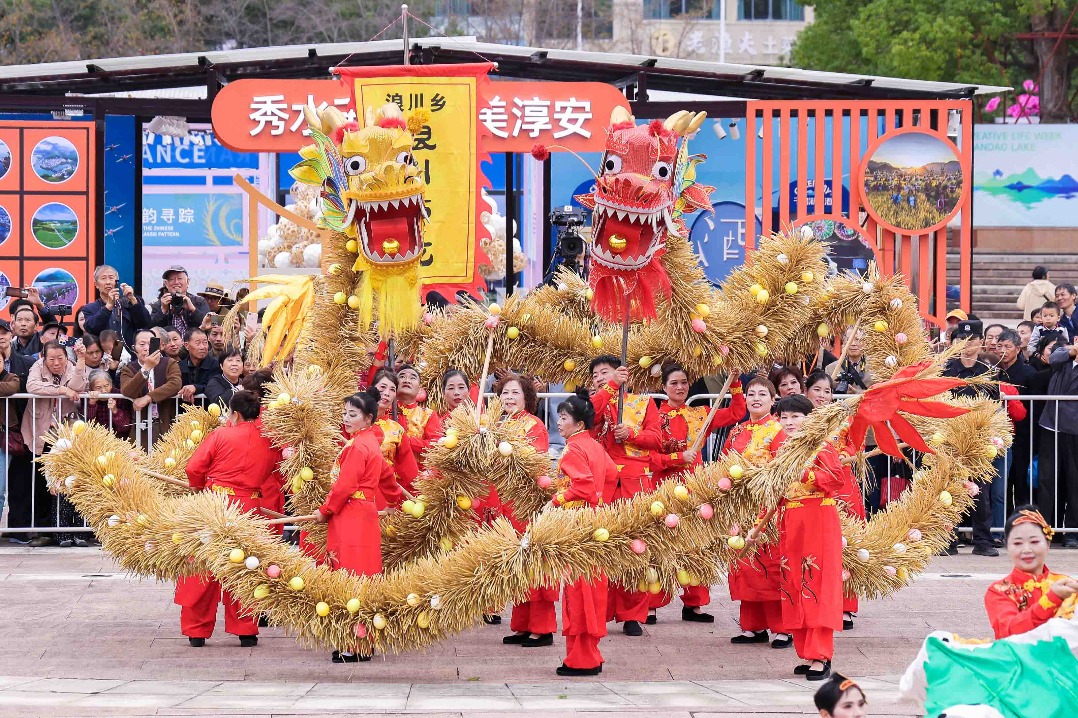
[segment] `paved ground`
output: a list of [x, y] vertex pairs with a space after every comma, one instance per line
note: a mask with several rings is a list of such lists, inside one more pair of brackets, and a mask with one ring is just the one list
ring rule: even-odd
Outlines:
[[[2, 544], [0, 550], [0, 658], [0, 716], [246, 715], [410, 715], [491, 718], [525, 713], [547, 716], [582, 714], [716, 718], [729, 716], [812, 715], [811, 685], [790, 675], [797, 660], [792, 650], [730, 646], [736, 612], [722, 587], [716, 589], [712, 609], [718, 621], [710, 626], [680, 622], [678, 602], [660, 612], [660, 623], [636, 639], [615, 632], [601, 644], [607, 664], [601, 677], [567, 682], [553, 675], [565, 649], [559, 635], [553, 648], [525, 649], [501, 645], [503, 626], [484, 626], [422, 654], [380, 657], [367, 664], [333, 665], [325, 652], [304, 649], [278, 629], [266, 629], [256, 649], [240, 649], [236, 638], [219, 633], [202, 649], [191, 649], [178, 630], [178, 608], [172, 602], [172, 587], [122, 575], [108, 556], [95, 549], [29, 549]], [[835, 668], [862, 681], [874, 715], [911, 715], [911, 709], [898, 703], [896, 682], [927, 632], [940, 628], [986, 638], [990, 633], [980, 600], [989, 581], [1008, 573], [1008, 560], [964, 556], [937, 559], [927, 575], [893, 599], [864, 604], [854, 631], [837, 637]], [[1078, 551], [1056, 550], [1049, 563], [1054, 569], [1078, 574]]]

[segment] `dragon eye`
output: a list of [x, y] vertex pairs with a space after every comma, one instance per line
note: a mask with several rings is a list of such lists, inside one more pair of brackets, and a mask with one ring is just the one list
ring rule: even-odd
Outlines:
[[670, 164], [665, 162], [660, 161], [655, 163], [652, 169], [652, 173], [655, 178], [664, 180], [670, 177], [671, 169]]
[[345, 161], [345, 170], [348, 175], [357, 175], [363, 172], [366, 168], [366, 159], [361, 156], [358, 155], [347, 158]]
[[612, 174], [619, 173], [622, 168], [622, 161], [621, 157], [615, 154], [609, 154], [605, 159], [603, 165], [603, 170], [604, 174]]
[[410, 152], [404, 151], [399, 154], [396, 159], [397, 163], [414, 166], [419, 164]]

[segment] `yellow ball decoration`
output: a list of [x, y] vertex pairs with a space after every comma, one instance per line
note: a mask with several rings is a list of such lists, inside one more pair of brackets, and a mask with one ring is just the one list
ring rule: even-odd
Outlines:
[[602, 347], [603, 342], [603, 338], [599, 335], [594, 335], [591, 339], [591, 343], [594, 348], [599, 349]]
[[140, 513], [136, 518], [136, 523], [139, 525], [144, 527], [149, 525], [150, 521], [148, 516]]
[[401, 505], [401, 511], [406, 514], [411, 515], [413, 514], [415, 506], [415, 502], [410, 499], [404, 501]]
[[488, 310], [491, 315], [496, 316], [501, 315], [502, 309], [499, 304], [495, 303], [489, 304]]
[[458, 442], [458, 437], [454, 434], [447, 434], [443, 443], [444, 448], [452, 449], [456, 447]]
[[696, 312], [703, 318], [707, 318], [710, 313], [710, 306], [704, 303], [696, 304]]
[[648, 584], [647, 588], [648, 592], [652, 595], [657, 595], [662, 592], [662, 584], [659, 582], [653, 582]]
[[760, 291], [764, 291], [762, 285], [758, 283], [753, 283], [749, 288], [749, 292], [755, 297]]
[[235, 548], [230, 551], [229, 556], [229, 561], [236, 564], [243, 563], [246, 558], [246, 554], [241, 548]]
[[358, 244], [355, 239], [351, 239], [346, 242], [345, 247], [348, 252], [352, 253], [356, 253], [358, 248]]
[[657, 517], [665, 514], [666, 509], [664, 504], [660, 501], [654, 501], [650, 506], [650, 512], [652, 515]]
[[300, 493], [304, 487], [304, 483], [300, 477], [296, 475], [293, 479], [291, 484], [293, 493], [296, 494]]
[[797, 294], [799, 288], [796, 283], [791, 281], [786, 283], [784, 287], [786, 294], [793, 295]]
[[290, 579], [288, 584], [291, 589], [295, 591], [300, 591], [304, 589], [305, 583], [304, 579], [300, 576], [295, 576]]
[[507, 338], [511, 340], [516, 339], [520, 336], [520, 331], [518, 327], [514, 326], [511, 326], [507, 329], [506, 334]]
[[86, 421], [78, 420], [72, 424], [72, 429], [75, 435], [80, 435], [86, 430], [87, 426]]
[[998, 449], [993, 445], [989, 445], [986, 450], [987, 455], [989, 459], [995, 459], [998, 454]]
[[95, 460], [96, 464], [103, 469], [108, 463], [108, 458], [104, 455], [98, 455]]
[[908, 581], [910, 577], [909, 570], [905, 567], [899, 567], [896, 574], [898, 578], [904, 582]]
[[689, 584], [691, 581], [691, 576], [687, 570], [680, 569], [676, 571], [676, 576], [679, 583], [684, 586]]
[[646, 592], [648, 587], [648, 583], [644, 580], [640, 580], [637, 585], [637, 591], [641, 593]]
[[801, 274], [801, 279], [803, 283], [811, 283], [814, 279], [814, 273], [810, 271], [806, 271]]
[[304, 466], [299, 471], [299, 477], [304, 481], [309, 481], [314, 479], [314, 472], [310, 467]]
[[325, 617], [329, 615], [330, 611], [330, 607], [328, 603], [319, 600], [315, 607], [315, 611], [317, 615], [321, 617]]
[[703, 352], [703, 348], [698, 345], [693, 348], [692, 353], [694, 357], [698, 357], [702, 356]]
[[608, 529], [600, 527], [593, 532], [592, 537], [595, 541], [601, 542], [605, 542], [609, 540], [610, 536]]
[[767, 345], [761, 342], [756, 342], [755, 349], [758, 356], [763, 357], [768, 356], [769, 352]]
[[356, 598], [350, 598], [346, 604], [346, 608], [349, 613], [353, 614], [358, 612], [361, 607], [361, 602]]
[[333, 276], [339, 273], [343, 268], [341, 264], [337, 263], [334, 263], [329, 266], [328, 271], [329, 275]]
[[951, 506], [953, 503], [953, 498], [949, 491], [940, 491], [939, 498], [941, 503], [946, 506]]
[[282, 404], [286, 404], [291, 402], [291, 397], [289, 393], [285, 392], [281, 392], [277, 397], [277, 401], [278, 401]]
[[817, 328], [817, 334], [820, 338], [824, 338], [828, 337], [831, 333], [830, 327], [825, 323], [820, 323]]
[[576, 370], [576, 363], [573, 359], [568, 359], [563, 362], [563, 367], [565, 370], [570, 372]]
[[348, 295], [343, 291], [339, 291], [335, 293], [333, 298], [335, 303], [339, 305], [345, 305], [348, 299]]
[[646, 355], [639, 358], [638, 363], [640, 367], [645, 369], [650, 367], [654, 360], [651, 356]]
[[191, 439], [187, 439], [184, 443], [185, 448], [189, 449], [193, 449], [195, 447], [195, 443]]
[[354, 295], [350, 295], [347, 300], [347, 303], [350, 309], [357, 310], [361, 307], [361, 300], [358, 296]]
[[756, 301], [760, 304], [767, 304], [770, 298], [770, 294], [766, 289], [762, 289], [755, 295]]
[[586, 289], [585, 294], [585, 298], [589, 301], [593, 299], [594, 295], [593, 291], [590, 287]]
[[742, 466], [736, 464], [729, 467], [728, 474], [730, 478], [735, 479], [741, 479], [744, 475], [744, 470]]
[[449, 537], [444, 537], [439, 540], [439, 545], [442, 550], [446, 552], [452, 551], [454, 547], [454, 543]]
[[930, 442], [937, 444], [944, 442], [944, 436], [938, 432], [934, 432], [930, 438]]
[[431, 622], [431, 618], [429, 612], [425, 611], [421, 611], [416, 618], [416, 623], [419, 628], [424, 629], [429, 628]]
[[210, 405], [207, 409], [207, 412], [214, 418], [219, 418], [221, 415], [221, 409], [220, 405], [215, 403]]
[[112, 474], [105, 474], [102, 478], [102, 482], [104, 486], [109, 487], [113, 486], [115, 483], [115, 476]]
[[387, 621], [384, 615], [380, 613], [373, 615], [372, 622], [373, 627], [377, 630], [384, 630], [387, 624]]
[[645, 575], [645, 579], [647, 583], [651, 583], [658, 582], [659, 579], [657, 570], [653, 567], [649, 566], [646, 570]]
[[199, 429], [194, 429], [190, 435], [190, 439], [194, 442], [199, 442], [203, 437], [203, 432]]
[[877, 332], [881, 333], [887, 331], [888, 327], [888, 323], [885, 321], [879, 320], [881, 321], [876, 321], [873, 325], [873, 329]]
[[182, 542], [183, 538], [182, 534], [178, 533], [173, 533], [171, 539], [174, 544], [178, 544]]
[[261, 600], [267, 598], [270, 592], [270, 587], [266, 584], [258, 584], [253, 591], [253, 595], [255, 599]]
[[729, 547], [734, 550], [737, 551], [743, 550], [745, 548], [746, 542], [744, 538], [740, 536], [730, 536], [727, 541]]
[[177, 464], [175, 458], [171, 457], [167, 457], [164, 461], [164, 466], [169, 469], [174, 468]]
[[471, 498], [465, 495], [458, 495], [456, 498], [456, 503], [459, 508], [463, 510], [467, 510], [472, 509], [473, 503]]
[[425, 512], [426, 504], [422, 501], [416, 500], [413, 505], [412, 516], [417, 519], [422, 518]]
[[674, 489], [673, 492], [676, 498], [683, 501], [689, 499], [689, 492], [687, 488], [683, 485], [678, 484]]
[[418, 595], [414, 593], [409, 593], [406, 598], [407, 605], [414, 607], [419, 605], [420, 599]]

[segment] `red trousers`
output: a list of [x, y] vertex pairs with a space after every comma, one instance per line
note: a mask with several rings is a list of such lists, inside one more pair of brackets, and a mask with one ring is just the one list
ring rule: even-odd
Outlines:
[[740, 624], [743, 631], [749, 631], [758, 632], [770, 629], [773, 633], [784, 633], [788, 632], [783, 628], [781, 601], [776, 600], [770, 601], [755, 601], [741, 600], [740, 605]]
[[563, 634], [566, 640], [566, 657], [563, 664], [569, 668], [584, 669], [592, 669], [602, 665], [604, 661], [599, 649], [599, 640], [607, 634], [605, 621], [608, 585], [605, 578], [601, 577], [589, 582], [582, 579], [565, 586], [562, 600], [563, 622]]
[[511, 630], [518, 633], [551, 634], [557, 630], [557, 619], [555, 605], [558, 595], [557, 589], [533, 589], [527, 602], [513, 606], [510, 623]]
[[649, 609], [649, 600], [654, 597], [646, 591], [630, 590], [619, 584], [612, 584], [609, 589], [609, 599], [607, 605], [607, 621], [614, 620], [618, 622], [635, 621], [642, 623], [646, 621]]
[[[222, 585], [209, 574], [198, 575], [183, 578], [177, 581], [175, 596], [175, 602], [181, 606], [181, 631], [183, 635], [192, 638], [208, 638], [212, 636], [215, 624], [218, 604], [222, 601]], [[223, 596], [225, 608], [225, 629], [227, 633], [239, 636], [258, 635], [257, 619], [244, 614], [241, 605], [225, 590]]]
[[[693, 608], [707, 606], [710, 602], [710, 593], [708, 587], [704, 586], [685, 586], [681, 595], [681, 599], [685, 607]], [[662, 592], [654, 595], [649, 595], [649, 609], [653, 609], [664, 607], [670, 603], [672, 599], [672, 595], [666, 592]]]
[[801, 659], [809, 661], [817, 660], [822, 661], [831, 661], [834, 651], [833, 630], [826, 628], [809, 628], [805, 629], [792, 629], [793, 642], [796, 653]]
[[843, 595], [842, 608], [843, 612], [857, 613], [859, 606], [858, 597], [855, 595]]

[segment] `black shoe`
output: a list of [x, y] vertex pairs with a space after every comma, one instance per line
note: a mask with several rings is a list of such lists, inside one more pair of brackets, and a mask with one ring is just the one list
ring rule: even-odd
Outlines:
[[749, 636], [742, 634], [732, 637], [729, 641], [733, 644], [743, 644], [764, 643], [768, 643], [768, 635], [767, 631], [760, 631], [758, 632], [754, 632], [752, 636]]
[[239, 642], [241, 647], [252, 647], [257, 645], [258, 639], [257, 635], [251, 635], [247, 636], [239, 636]]
[[55, 545], [55, 541], [49, 536], [39, 536], [27, 542], [30, 547], [43, 547]]
[[502, 642], [508, 645], [522, 645], [527, 639], [529, 635], [528, 633], [516, 633], [503, 637]]
[[785, 635], [785, 638], [776, 638], [771, 641], [771, 647], [774, 649], [783, 649], [791, 647], [793, 643], [792, 635], [788, 634], [775, 634], [778, 635]]
[[191, 647], [199, 648], [205, 646], [206, 638], [199, 638], [189, 637], [189, 642]]
[[74, 538], [74, 544], [76, 547], [83, 548], [91, 547], [93, 545], [87, 540], [79, 538]]
[[800, 676], [805, 675], [809, 672], [811, 665], [809, 664], [803, 664], [795, 667], [793, 671], [794, 675]]
[[657, 614], [651, 612], [647, 617], [645, 621], [645, 625], [657, 625]]
[[810, 669], [806, 671], [806, 680], [811, 681], [820, 681], [825, 679], [831, 675], [831, 661], [825, 661], [823, 669], [815, 670]]
[[350, 653], [342, 653], [341, 656], [343, 663], [355, 663], [359, 662], [360, 658], [358, 654]]
[[1072, 535], [1068, 535], [1063, 542], [1063, 548], [1073, 549], [1074, 548], [1078, 548], [1078, 536]]
[[682, 620], [690, 622], [713, 623], [714, 621], [714, 616], [710, 614], [701, 612], [697, 612], [691, 607], [685, 606], [682, 610]]
[[269, 627], [268, 619], [265, 614], [260, 614], [258, 620], [258, 624], [257, 624], [259, 628], [265, 628]]
[[843, 631], [853, 630], [854, 627], [853, 614], [849, 614], [852, 616], [848, 619], [844, 614], [843, 619]]
[[973, 548], [972, 555], [991, 557], [997, 557], [1000, 555], [998, 550], [990, 545], [986, 546], [978, 546]]
[[31, 539], [25, 534], [12, 534], [7, 537], [9, 543], [21, 545], [28, 545]]
[[998, 548], [1004, 548], [1004, 543], [1002, 539], [995, 536], [992, 540], [993, 547]]
[[958, 546], [956, 543], [952, 543], [946, 548], [941, 550], [937, 555], [940, 556], [954, 556], [958, 555]]
[[592, 676], [600, 674], [603, 670], [601, 665], [594, 668], [584, 669], [570, 668], [563, 664], [556, 669], [556, 674], [560, 676]]
[[356, 654], [356, 658], [358, 662], [366, 662], [371, 661], [373, 655], [361, 654]]
[[73, 539], [66, 539], [59, 542], [58, 546], [64, 548], [69, 548], [74, 546], [75, 544]]
[[331, 661], [338, 664], [344, 662], [340, 652], [335, 650], [331, 655]]
[[548, 633], [544, 634], [540, 634], [538, 638], [533, 638], [529, 635], [521, 643], [522, 647], [544, 647], [553, 645], [553, 633]]
[[[643, 629], [638, 621], [625, 621], [623, 625], [623, 634], [630, 636], [643, 636]], [[585, 675], [592, 675], [590, 674], [582, 674]]]
[[501, 616], [497, 614], [486, 615], [486, 613], [483, 617], [483, 622], [488, 625], [500, 625], [502, 622]]

